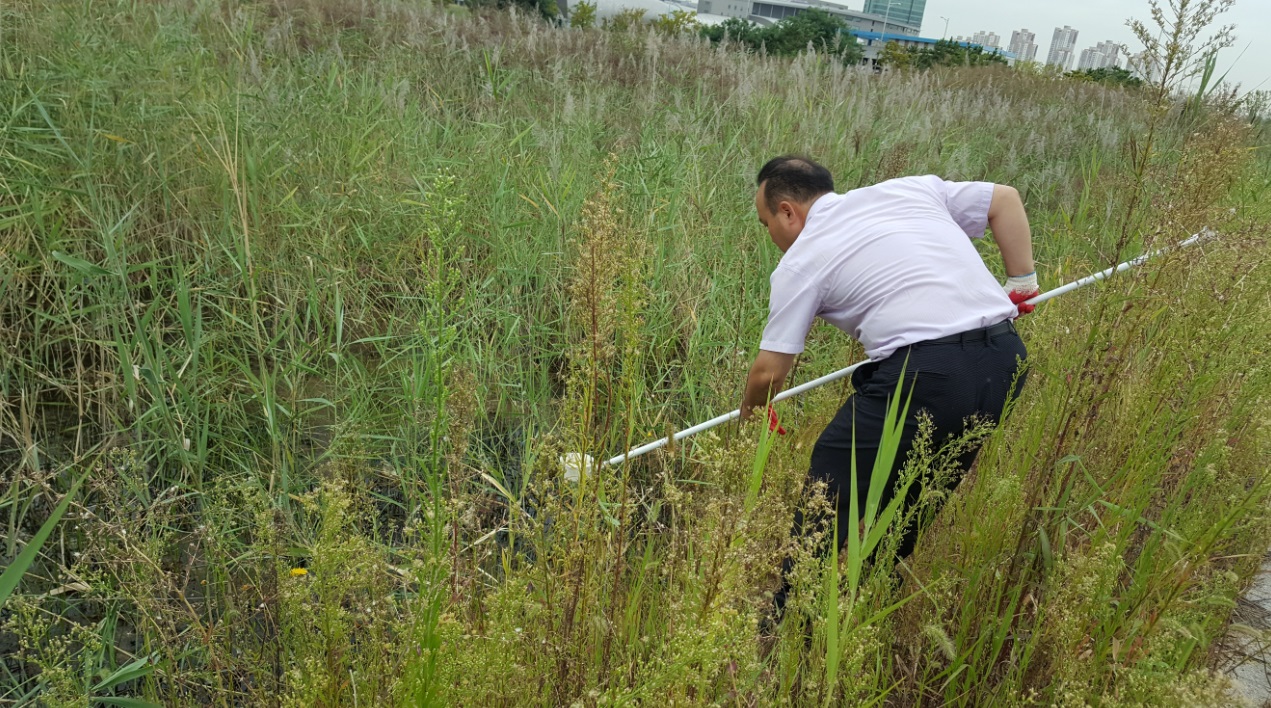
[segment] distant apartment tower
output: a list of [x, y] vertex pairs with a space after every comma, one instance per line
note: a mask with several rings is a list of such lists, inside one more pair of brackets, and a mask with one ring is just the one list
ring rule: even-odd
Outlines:
[[1078, 34], [1077, 30], [1065, 25], [1063, 28], [1055, 28], [1047, 60], [1048, 65], [1056, 66], [1063, 70], [1067, 70], [1071, 66], [1076, 42]]
[[921, 27], [925, 6], [927, 0], [865, 0], [864, 13], [882, 16], [889, 22], [895, 22], [915, 27]]
[[1000, 48], [1000, 35], [987, 31], [980, 31], [973, 34], [970, 40], [971, 43], [980, 45], [986, 48]]
[[1112, 67], [1116, 68], [1120, 67], [1120, 46], [1112, 41], [1099, 42], [1095, 47], [1086, 48], [1081, 54], [1077, 67], [1078, 71], [1082, 71]]
[[1149, 83], [1160, 81], [1162, 70], [1162, 63], [1159, 57], [1155, 57], [1146, 51], [1127, 57], [1128, 68], [1133, 75]]
[[1034, 33], [1025, 28], [1012, 32], [1011, 40], [1008, 51], [1015, 55], [1018, 61], [1023, 62], [1030, 62], [1035, 61], [1037, 50], [1037, 46]]

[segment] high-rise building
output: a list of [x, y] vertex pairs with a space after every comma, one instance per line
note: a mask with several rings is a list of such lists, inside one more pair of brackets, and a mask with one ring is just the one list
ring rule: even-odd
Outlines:
[[1000, 48], [1000, 36], [996, 33], [985, 31], [979, 31], [972, 35], [970, 42], [986, 48]]
[[1121, 51], [1122, 46], [1110, 40], [1101, 44], [1106, 45], [1103, 53], [1106, 58], [1105, 67], [1115, 67], [1120, 68], [1122, 63]]
[[892, 21], [916, 27], [921, 27], [925, 6], [927, 0], [865, 0], [864, 12], [884, 17], [888, 22]]
[[1163, 70], [1160, 58], [1145, 51], [1127, 57], [1128, 68], [1135, 76], [1149, 83], [1159, 82]]
[[1035, 41], [1035, 34], [1026, 28], [1012, 32], [1011, 41], [1007, 50], [1016, 56], [1017, 61], [1024, 62], [1031, 62], [1035, 60], [1038, 47]]
[[1062, 28], [1055, 28], [1047, 60], [1048, 65], [1056, 66], [1063, 70], [1067, 70], [1072, 63], [1073, 55], [1078, 34], [1077, 30], [1066, 25]]
[[1084, 50], [1080, 57], [1077, 68], [1080, 71], [1120, 66], [1120, 45], [1110, 41], [1105, 41]]

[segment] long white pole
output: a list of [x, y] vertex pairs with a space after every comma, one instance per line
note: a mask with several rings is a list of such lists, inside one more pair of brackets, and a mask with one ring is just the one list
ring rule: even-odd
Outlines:
[[[1135, 267], [1164, 252], [1193, 245], [1211, 236], [1212, 232], [1207, 229], [1180, 242], [1174, 246], [1149, 252], [1105, 270], [1069, 283], [1027, 300], [1027, 304], [1035, 305], [1107, 278], [1116, 273]], [[695, 434], [715, 427], [740, 417], [739, 409], [721, 415], [678, 432], [671, 436], [658, 439], [606, 460], [603, 464], [607, 466], [616, 465], [662, 447], [673, 441], [678, 441]], [[823, 385], [849, 376], [867, 361], [863, 361], [781, 392], [772, 399], [774, 403], [787, 399]]]

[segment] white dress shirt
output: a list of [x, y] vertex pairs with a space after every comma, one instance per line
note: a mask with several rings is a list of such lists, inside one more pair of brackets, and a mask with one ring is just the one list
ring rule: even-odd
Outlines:
[[969, 239], [984, 236], [994, 184], [985, 182], [950, 182], [931, 175], [896, 179], [841, 194], [823, 194], [810, 208], [804, 228], [771, 275], [770, 315], [760, 346], [762, 350], [791, 354], [801, 353], [814, 318], [818, 316], [860, 341], [871, 360], [884, 359], [900, 347], [994, 324], [1015, 317], [1018, 312]]

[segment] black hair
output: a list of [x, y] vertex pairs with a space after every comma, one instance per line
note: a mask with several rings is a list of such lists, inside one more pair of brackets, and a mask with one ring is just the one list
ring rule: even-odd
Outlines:
[[785, 200], [803, 203], [835, 190], [831, 173], [824, 167], [810, 158], [796, 155], [783, 155], [770, 160], [761, 168], [756, 180], [756, 186], [761, 188], [766, 182], [765, 201], [769, 211], [775, 212], [780, 201]]

